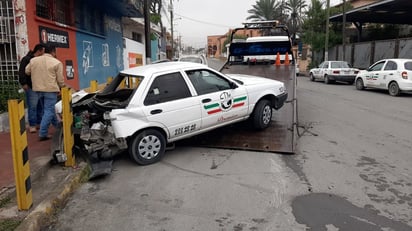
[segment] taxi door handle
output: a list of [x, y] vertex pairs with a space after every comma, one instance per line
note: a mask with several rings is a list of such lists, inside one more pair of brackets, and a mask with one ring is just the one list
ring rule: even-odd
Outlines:
[[211, 102], [211, 99], [209, 98], [205, 98], [207, 99], [204, 99], [203, 98], [202, 103], [206, 103]]
[[152, 115], [161, 113], [163, 111], [160, 109], [156, 109], [149, 112], [152, 114]]

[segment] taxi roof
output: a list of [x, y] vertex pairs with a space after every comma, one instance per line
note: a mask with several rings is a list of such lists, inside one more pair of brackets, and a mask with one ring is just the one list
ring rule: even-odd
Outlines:
[[175, 70], [188, 69], [195, 68], [193, 69], [199, 68], [199, 69], [203, 68], [207, 68], [208, 67], [204, 65], [191, 62], [183, 62], [179, 61], [181, 62], [165, 62], [161, 63], [151, 64], [135, 67], [121, 71], [120, 73], [128, 75], [147, 76], [154, 74], [152, 73], [165, 72]]

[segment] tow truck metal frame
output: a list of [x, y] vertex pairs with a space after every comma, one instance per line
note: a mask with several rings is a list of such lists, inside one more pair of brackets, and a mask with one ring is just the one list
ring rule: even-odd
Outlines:
[[[270, 127], [262, 131], [256, 131], [251, 129], [246, 122], [244, 122], [222, 128], [200, 135], [190, 139], [189, 143], [207, 147], [224, 148], [246, 150], [291, 154], [295, 153], [297, 135], [296, 131], [297, 119], [296, 113], [297, 109], [295, 61], [290, 37], [287, 27], [283, 25], [278, 25], [276, 21], [263, 21], [251, 23], [244, 23], [244, 27], [234, 29], [231, 34], [230, 52], [226, 61], [220, 71], [227, 74], [232, 73], [260, 76], [277, 80], [284, 82], [289, 94], [288, 98], [284, 106], [278, 111], [273, 110], [274, 119]], [[238, 54], [232, 54], [234, 47], [247, 47], [249, 44], [267, 46], [274, 48], [272, 50], [282, 51], [287, 52], [292, 55], [291, 65], [282, 65], [278, 66], [270, 64], [262, 65], [243, 65], [245, 64], [234, 65], [231, 61], [230, 57]], [[240, 42], [232, 43], [235, 34], [238, 30], [255, 29], [261, 30], [266, 29], [279, 29], [287, 34], [289, 41], [288, 43], [282, 42], [264, 42], [252, 43]], [[249, 55], [276, 55], [272, 53], [264, 51], [257, 54], [247, 49], [242, 49]]]

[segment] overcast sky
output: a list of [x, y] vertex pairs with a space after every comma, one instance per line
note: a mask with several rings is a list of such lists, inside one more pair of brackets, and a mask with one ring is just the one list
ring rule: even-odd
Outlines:
[[[226, 33], [231, 28], [241, 27], [249, 15], [247, 12], [255, 4], [257, 0], [173, 0], [174, 10], [174, 37], [176, 38], [180, 35], [184, 44], [193, 46], [194, 47], [204, 47], [207, 43], [207, 35], [221, 35]], [[342, 2], [342, 0], [330, 0], [331, 7], [332, 6]], [[168, 24], [168, 28], [170, 29], [170, 17], [168, 14], [168, 19], [164, 20], [164, 23]], [[171, 1], [165, 1], [168, 3]]]

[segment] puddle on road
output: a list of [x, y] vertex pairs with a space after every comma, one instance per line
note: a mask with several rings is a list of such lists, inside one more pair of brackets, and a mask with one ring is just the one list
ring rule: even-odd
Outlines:
[[387, 230], [408, 231], [412, 230], [412, 227], [404, 223], [387, 218], [377, 214], [377, 211], [367, 208], [361, 208], [355, 206], [345, 199], [332, 194], [320, 193], [314, 193], [306, 195], [300, 196], [294, 199], [292, 203], [292, 211], [298, 223], [306, 225], [309, 228], [306, 230], [321, 231], [327, 231], [333, 225], [338, 231], [361, 230], [366, 231]]

